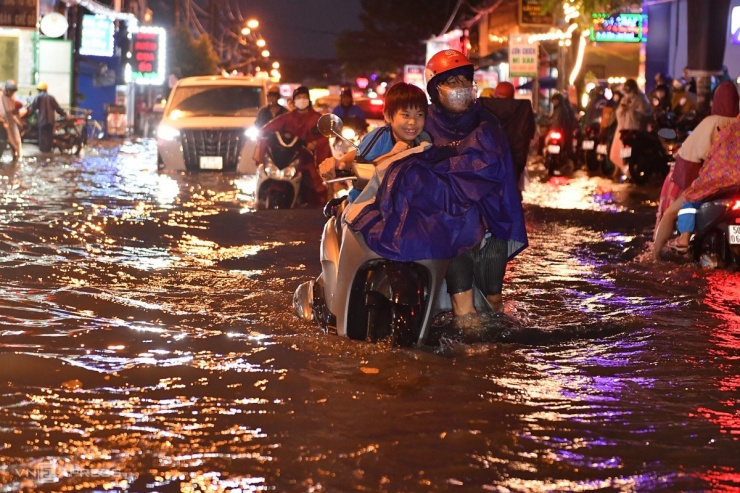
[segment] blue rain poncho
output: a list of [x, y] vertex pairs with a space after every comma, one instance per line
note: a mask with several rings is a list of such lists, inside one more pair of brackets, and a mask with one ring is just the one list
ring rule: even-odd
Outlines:
[[346, 212], [345, 218], [351, 230], [361, 233], [370, 249], [382, 257], [399, 261], [412, 261], [426, 259], [452, 259], [470, 248], [477, 247], [488, 231], [497, 238], [509, 240], [509, 259], [523, 250], [528, 244], [522, 207], [506, 138], [500, 126], [494, 123], [484, 122], [458, 142], [442, 146], [433, 146], [422, 152], [411, 154], [398, 160], [379, 164], [374, 179]]

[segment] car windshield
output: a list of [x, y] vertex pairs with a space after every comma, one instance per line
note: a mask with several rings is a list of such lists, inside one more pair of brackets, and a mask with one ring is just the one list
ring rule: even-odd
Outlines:
[[256, 114], [261, 105], [262, 86], [244, 86], [231, 85], [227, 86], [204, 86], [182, 87], [173, 92], [169, 111], [170, 115], [175, 110], [181, 112], [181, 116], [214, 116], [218, 117], [247, 116]]

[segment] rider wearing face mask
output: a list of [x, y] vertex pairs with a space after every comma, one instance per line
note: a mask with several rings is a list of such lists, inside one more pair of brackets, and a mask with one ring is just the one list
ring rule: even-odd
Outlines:
[[282, 132], [286, 131], [298, 136], [305, 144], [308, 150], [312, 152], [314, 159], [309, 163], [302, 163], [299, 168], [303, 175], [303, 182], [301, 186], [304, 201], [312, 205], [323, 205], [326, 201], [326, 189], [319, 174], [317, 164], [331, 156], [329, 140], [318, 132], [317, 124], [320, 114], [314, 110], [311, 104], [308, 88], [300, 86], [293, 91], [293, 100], [295, 109], [276, 117], [264, 125], [261, 130], [262, 138], [255, 158], [258, 164], [263, 162], [267, 144], [266, 136], [274, 132]]
[[[503, 203], [498, 203], [496, 212], [490, 212], [492, 202], [484, 199], [474, 205], [492, 214], [487, 216], [492, 224], [495, 216], [499, 223], [496, 227], [497, 233], [489, 234], [480, 248], [476, 246], [451, 261], [446, 278], [448, 291], [452, 298], [453, 312], [457, 318], [475, 314], [472, 286], [474, 282], [494, 308], [501, 308], [503, 280], [508, 260], [526, 247], [526, 235], [522, 208], [507, 138], [497, 118], [476, 100], [476, 88], [473, 82], [474, 66], [464, 54], [455, 50], [444, 50], [434, 55], [427, 63], [425, 73], [427, 88], [431, 101], [425, 126], [425, 130], [432, 136], [434, 145], [454, 145], [478, 130], [490, 135], [495, 147], [490, 149], [490, 159], [482, 166], [504, 166], [497, 199], [503, 198]], [[505, 216], [507, 226], [502, 228], [500, 222]], [[488, 230], [494, 229], [494, 225], [486, 223]]]

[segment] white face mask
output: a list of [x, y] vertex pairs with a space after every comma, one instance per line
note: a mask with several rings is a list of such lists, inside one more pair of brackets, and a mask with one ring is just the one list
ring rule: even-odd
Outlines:
[[466, 111], [475, 99], [477, 92], [476, 86], [474, 85], [470, 87], [458, 87], [454, 88], [444, 85], [437, 86], [439, 96], [439, 100], [442, 106], [447, 110], [454, 113], [458, 113]]
[[294, 101], [295, 106], [300, 110], [303, 110], [309, 107], [309, 100], [306, 98], [299, 98]]

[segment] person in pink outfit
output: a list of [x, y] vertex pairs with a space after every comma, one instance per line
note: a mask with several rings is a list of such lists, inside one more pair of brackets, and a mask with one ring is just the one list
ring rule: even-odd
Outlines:
[[682, 144], [676, 156], [676, 162], [665, 179], [661, 193], [655, 228], [656, 234], [661, 218], [674, 200], [695, 180], [712, 144], [716, 139], [719, 132], [734, 121], [740, 110], [740, 96], [733, 82], [725, 81], [718, 86], [714, 93], [711, 111], [711, 115], [703, 119]]
[[740, 118], [736, 120], [721, 131], [711, 148], [704, 165], [701, 169], [698, 176], [694, 182], [684, 190], [665, 212], [656, 231], [653, 249], [654, 259], [660, 260], [661, 251], [672, 233], [676, 219], [680, 218], [678, 227], [680, 235], [676, 242], [676, 250], [685, 249], [688, 245], [688, 241], [693, 229], [693, 220], [696, 209], [704, 199], [722, 191], [740, 187], [740, 166], [738, 166], [738, 156], [740, 156]]

